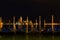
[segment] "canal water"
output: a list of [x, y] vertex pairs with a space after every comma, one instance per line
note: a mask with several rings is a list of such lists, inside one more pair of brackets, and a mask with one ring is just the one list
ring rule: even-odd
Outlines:
[[58, 35], [59, 36], [55, 35], [0, 35], [0, 40], [60, 40], [60, 36]]

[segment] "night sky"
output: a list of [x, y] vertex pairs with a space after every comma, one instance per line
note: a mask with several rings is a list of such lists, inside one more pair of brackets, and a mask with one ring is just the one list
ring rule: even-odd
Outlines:
[[5, 1], [2, 0], [0, 3], [0, 16], [37, 16], [41, 15], [42, 16], [55, 15], [56, 16], [57, 15], [58, 16], [59, 15], [60, 17], [59, 13], [60, 15], [60, 1], [58, 0], [3, 0]]

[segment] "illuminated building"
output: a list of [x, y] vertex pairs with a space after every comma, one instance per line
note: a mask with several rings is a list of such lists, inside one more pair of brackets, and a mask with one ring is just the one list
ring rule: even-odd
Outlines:
[[[45, 32], [45, 31], [54, 33], [57, 29], [58, 32], [59, 30], [60, 32], [59, 27], [54, 27], [60, 25], [60, 23], [54, 23], [54, 16], [52, 14], [52, 22], [51, 23], [47, 23], [45, 19], [44, 21], [44, 25], [43, 23], [44, 27], [42, 29], [41, 22], [41, 16], [39, 16], [39, 20], [35, 19], [37, 20], [33, 20], [35, 21], [34, 23], [31, 19], [30, 21], [27, 15], [26, 20], [23, 20], [22, 16], [21, 15], [19, 19], [17, 19], [19, 21], [14, 20], [16, 19], [15, 16], [13, 18], [13, 22], [10, 21], [10, 19], [8, 23], [5, 22], [5, 23], [1, 20], [3, 20], [1, 16], [0, 19], [0, 32], [14, 32], [16, 33], [17, 31], [22, 32], [27, 32], [25, 33], [33, 32], [37, 32], [42, 33], [40, 32]], [[7, 27], [4, 26], [5, 24], [6, 26]], [[39, 22], [38, 23], [38, 21], [39, 21]], [[50, 26], [52, 27], [49, 27]], [[10, 31], [8, 31], [8, 30], [9, 30]]]

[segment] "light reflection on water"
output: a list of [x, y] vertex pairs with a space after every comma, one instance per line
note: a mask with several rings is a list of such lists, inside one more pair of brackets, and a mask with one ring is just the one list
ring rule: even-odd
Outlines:
[[0, 35], [0, 40], [60, 40], [60, 36], [49, 35], [45, 36], [47, 35]]

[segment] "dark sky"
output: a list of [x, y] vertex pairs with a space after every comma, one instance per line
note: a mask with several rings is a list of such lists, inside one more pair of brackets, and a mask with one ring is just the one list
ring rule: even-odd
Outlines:
[[0, 8], [1, 12], [0, 10], [0, 16], [21, 16], [19, 15], [24, 16], [37, 16], [42, 15], [40, 16], [53, 15], [59, 15], [60, 13], [60, 1], [58, 0], [9, 0], [5, 1], [7, 0], [4, 1], [2, 0], [0, 4]]

